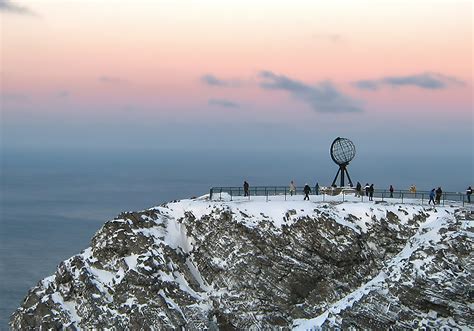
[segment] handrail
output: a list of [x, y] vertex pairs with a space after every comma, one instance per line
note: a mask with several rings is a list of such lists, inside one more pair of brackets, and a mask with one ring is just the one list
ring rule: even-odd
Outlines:
[[[413, 192], [409, 190], [395, 190], [391, 193], [388, 189], [375, 189], [373, 195], [374, 198], [381, 199], [401, 199], [402, 204], [404, 199], [420, 199], [422, 204], [429, 201], [430, 191], [419, 191]], [[265, 196], [267, 201], [269, 196], [276, 196], [280, 195], [285, 197], [285, 199], [293, 194], [298, 195], [303, 194], [303, 187], [296, 187], [295, 192], [291, 192], [288, 186], [250, 186], [248, 193], [248, 200], [253, 196]], [[345, 195], [351, 194], [356, 194], [358, 196], [355, 188], [345, 187], [341, 188], [323, 187], [316, 188], [314, 185], [311, 189], [310, 195], [321, 195], [324, 201], [326, 195], [342, 195], [343, 202], [345, 199]], [[224, 193], [229, 194], [231, 199], [238, 196], [246, 196], [242, 186], [230, 186], [228, 187], [210, 187], [210, 198], [211, 200], [214, 194], [219, 194], [221, 198], [223, 192]], [[439, 203], [447, 201], [453, 201], [462, 202], [463, 207], [466, 202], [466, 193], [456, 192], [443, 192], [439, 200]], [[364, 187], [361, 191], [361, 200], [363, 201], [365, 194]]]

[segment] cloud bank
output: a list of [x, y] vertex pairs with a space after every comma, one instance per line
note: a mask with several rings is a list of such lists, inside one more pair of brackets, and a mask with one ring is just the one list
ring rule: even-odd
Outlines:
[[238, 87], [240, 86], [240, 82], [235, 80], [226, 80], [218, 78], [215, 76], [211, 74], [206, 74], [202, 76], [201, 75], [200, 81], [205, 84], [209, 86], [222, 87]]
[[35, 13], [27, 7], [19, 5], [13, 3], [9, 0], [0, 0], [0, 12], [15, 14], [26, 15], [35, 15]]
[[240, 106], [239, 104], [229, 100], [223, 99], [209, 99], [208, 102], [209, 105], [214, 106], [222, 107], [227, 108], [239, 108]]
[[438, 73], [427, 72], [425, 73], [402, 76], [387, 76], [380, 79], [370, 80], [360, 80], [352, 83], [353, 86], [359, 89], [375, 91], [384, 86], [397, 87], [412, 86], [424, 89], [436, 90], [437, 89], [445, 89], [451, 86], [461, 86], [465, 84], [464, 82], [454, 77], [445, 75]]
[[270, 71], [262, 71], [258, 74], [263, 81], [260, 83], [260, 87], [267, 90], [280, 90], [287, 91], [293, 97], [307, 104], [315, 111], [323, 113], [335, 113], [358, 112], [362, 111], [359, 100], [357, 101], [337, 90], [337, 88], [329, 81], [321, 82], [313, 86], [301, 82], [282, 75], [278, 75]]

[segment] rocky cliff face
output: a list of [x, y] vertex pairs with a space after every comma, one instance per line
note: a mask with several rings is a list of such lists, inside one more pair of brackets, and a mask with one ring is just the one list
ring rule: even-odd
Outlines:
[[105, 224], [92, 239], [91, 247], [61, 263], [54, 275], [44, 279], [31, 289], [21, 306], [12, 316], [10, 324], [13, 329], [44, 328], [90, 329], [95, 328], [140, 329], [241, 329], [277, 327], [303, 329], [318, 327], [353, 327], [367, 329], [440, 327], [474, 329], [474, 317], [472, 300], [473, 242], [472, 223], [463, 219], [462, 210], [452, 207], [426, 208], [418, 205], [350, 202], [257, 201], [210, 201], [204, 198], [174, 202], [140, 212], [124, 213]]

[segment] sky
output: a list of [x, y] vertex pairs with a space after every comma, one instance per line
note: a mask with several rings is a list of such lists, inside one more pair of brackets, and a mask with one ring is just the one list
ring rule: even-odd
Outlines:
[[379, 161], [402, 160], [414, 165], [444, 159], [450, 172], [467, 177], [465, 182], [473, 182], [474, 158], [472, 36], [473, 3], [469, 1], [362, 1], [211, 1], [29, 0], [0, 0], [1, 38], [1, 128], [2, 149], [15, 151], [128, 150], [134, 151], [179, 150], [216, 150], [224, 157], [233, 152], [263, 153], [269, 151], [304, 162], [305, 155], [326, 159], [331, 141], [339, 135], [354, 140], [358, 153], [354, 162], [375, 164]]

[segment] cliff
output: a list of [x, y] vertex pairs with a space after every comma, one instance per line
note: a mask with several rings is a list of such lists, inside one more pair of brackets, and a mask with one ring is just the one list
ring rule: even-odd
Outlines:
[[90, 247], [60, 264], [55, 274], [42, 280], [30, 290], [21, 306], [12, 316], [10, 325], [13, 329], [44, 328], [88, 329], [93, 328], [140, 329], [242, 329], [280, 327], [284, 329], [306, 329], [318, 327], [353, 327], [362, 329], [451, 328], [474, 329], [474, 316], [472, 300], [473, 242], [472, 222], [465, 220], [462, 208], [455, 206], [425, 207], [414, 204], [367, 203], [352, 201], [342, 203], [337, 196], [328, 202], [306, 202], [297, 197], [292, 202], [276, 198], [268, 202], [259, 199], [230, 201], [211, 201], [206, 197], [172, 202], [140, 212], [123, 213], [116, 218], [105, 223], [92, 239]]

